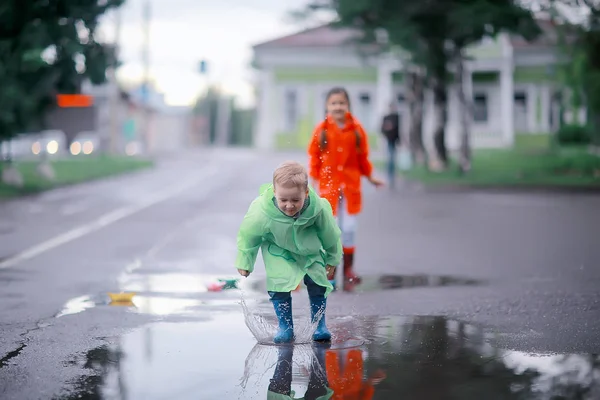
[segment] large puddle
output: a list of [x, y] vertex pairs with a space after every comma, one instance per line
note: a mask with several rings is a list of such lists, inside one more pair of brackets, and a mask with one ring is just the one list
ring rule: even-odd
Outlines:
[[[124, 308], [128, 311], [160, 316], [187, 315], [195, 314], [200, 311], [226, 309], [239, 309], [240, 290], [246, 292], [251, 291], [249, 281], [238, 277], [226, 275], [193, 274], [182, 272], [170, 272], [138, 270], [134, 272], [128, 271], [121, 276], [117, 285], [110, 291], [77, 297], [66, 302], [55, 317], [61, 317], [80, 313], [92, 308], [112, 306]], [[121, 299], [110, 298], [118, 295]]]
[[116, 341], [78, 356], [74, 361], [90, 374], [74, 382], [62, 399], [126, 399], [130, 400], [187, 399], [357, 399], [462, 399], [600, 399], [600, 358], [596, 355], [531, 354], [494, 348], [489, 343], [486, 332], [474, 326], [437, 317], [357, 317], [329, 318], [328, 324], [334, 336], [331, 346], [306, 344], [282, 346], [259, 345], [246, 327], [242, 313], [224, 313], [213, 313], [210, 321], [190, 323], [158, 323], [135, 330]]
[[[122, 274], [115, 288], [109, 292], [86, 295], [69, 300], [55, 316], [60, 317], [79, 313], [91, 308], [110, 306], [125, 306], [130, 311], [161, 316], [174, 315], [191, 315], [207, 309], [215, 310], [220, 308], [237, 309], [240, 295], [250, 298], [260, 297], [266, 302], [266, 281], [260, 277], [244, 278], [234, 275], [193, 274], [185, 272], [159, 268], [151, 269], [134, 267]], [[414, 274], [415, 275], [365, 275], [360, 284], [342, 284], [338, 289], [356, 293], [386, 290], [432, 287], [481, 285], [485, 283], [471, 278], [454, 276]], [[131, 295], [127, 301], [113, 301], [111, 294]], [[304, 283], [301, 283], [297, 290], [305, 291]]]

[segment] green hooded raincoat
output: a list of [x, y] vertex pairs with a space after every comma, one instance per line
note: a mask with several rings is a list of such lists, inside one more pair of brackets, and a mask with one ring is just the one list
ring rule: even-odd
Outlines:
[[261, 249], [267, 276], [267, 290], [275, 292], [291, 292], [298, 286], [306, 274], [317, 284], [326, 288], [325, 297], [334, 289], [328, 280], [325, 266], [330, 265], [337, 266], [341, 261], [342, 254], [341, 233], [337, 225], [328, 201], [319, 197], [311, 187], [309, 191], [309, 206], [296, 218], [289, 217], [277, 208], [273, 201], [274, 195], [273, 184], [262, 185], [260, 196], [252, 202], [242, 222], [237, 239], [238, 252], [235, 265], [237, 269], [253, 271], [259, 248]]

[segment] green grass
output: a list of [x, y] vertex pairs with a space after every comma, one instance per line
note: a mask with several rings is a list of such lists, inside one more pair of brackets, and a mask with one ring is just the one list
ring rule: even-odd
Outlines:
[[452, 162], [447, 170], [440, 172], [430, 172], [425, 167], [417, 166], [411, 170], [402, 172], [402, 176], [409, 180], [418, 181], [428, 186], [456, 186], [489, 187], [594, 187], [600, 188], [600, 157], [588, 153], [586, 149], [579, 147], [563, 148], [552, 152], [537, 146], [526, 146], [513, 149], [478, 150], [474, 151], [472, 163], [472, 170], [465, 175], [459, 175], [456, 163]]
[[531, 149], [549, 149], [552, 144], [552, 135], [545, 133], [541, 133], [537, 134], [519, 134], [515, 135], [515, 148], [520, 150]]
[[18, 188], [0, 183], [0, 198], [7, 198], [30, 194], [38, 193], [50, 189], [62, 186], [69, 185], [121, 174], [145, 168], [151, 167], [153, 164], [151, 160], [127, 157], [100, 156], [96, 157], [85, 156], [59, 160], [52, 160], [51, 163], [54, 169], [56, 178], [54, 181], [47, 181], [36, 173], [37, 161], [22, 161], [16, 162], [17, 167], [23, 175], [24, 183], [24, 187]]

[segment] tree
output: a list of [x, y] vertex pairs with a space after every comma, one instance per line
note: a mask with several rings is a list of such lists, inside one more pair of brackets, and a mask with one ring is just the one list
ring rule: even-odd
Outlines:
[[56, 93], [78, 93], [83, 80], [89, 78], [95, 85], [106, 81], [106, 68], [117, 63], [112, 48], [97, 42], [95, 35], [100, 17], [110, 9], [121, 6], [125, 0], [80, 0], [76, 1], [64, 0], [6, 0], [0, 6], [0, 141], [11, 139], [21, 132], [34, 129], [44, 129], [44, 117], [55, 104], [54, 100]]
[[501, 32], [517, 33], [530, 40], [536, 37], [540, 32], [531, 12], [523, 8], [513, 0], [439, 0], [426, 2], [397, 2], [396, 26], [404, 25], [400, 28], [395, 28], [400, 34], [392, 35], [398, 39], [398, 44], [415, 56], [415, 62], [426, 69], [434, 97], [434, 113], [435, 117], [434, 142], [437, 154], [444, 167], [448, 165], [448, 154], [446, 146], [446, 137], [448, 86], [455, 80], [458, 88], [461, 107], [461, 123], [462, 127], [460, 171], [467, 171], [470, 167], [470, 124], [471, 118], [470, 108], [471, 98], [467, 99], [463, 80], [467, 58], [465, 52], [467, 48], [479, 42], [485, 37], [495, 37]]
[[[587, 73], [584, 76], [583, 85], [591, 128], [592, 134], [592, 143], [597, 146], [600, 146], [600, 50], [600, 2], [595, 2], [593, 8], [590, 8], [590, 15], [588, 21], [588, 27], [582, 34], [578, 45], [586, 55], [586, 61], [585, 65]], [[591, 0], [588, 0], [589, 5], [592, 5]]]
[[[41, 130], [45, 127], [45, 117], [55, 104], [55, 98], [58, 93], [77, 94], [84, 79], [89, 79], [94, 85], [106, 82], [106, 68], [117, 64], [114, 49], [98, 42], [95, 36], [100, 17], [110, 9], [121, 6], [125, 0], [76, 0], [5, 0], [0, 5], [0, 150], [4, 141], [8, 141], [23, 132]], [[2, 182], [19, 186], [23, 183], [19, 172], [13, 165], [9, 153], [6, 167], [2, 169]], [[49, 169], [42, 166], [45, 175], [50, 176]]]
[[320, 15], [323, 11], [333, 13], [335, 20], [330, 24], [334, 27], [348, 27], [356, 29], [358, 34], [354, 41], [357, 46], [357, 50], [364, 56], [375, 56], [390, 52], [395, 53], [405, 66], [404, 72], [410, 115], [410, 130], [409, 134], [412, 156], [418, 162], [426, 162], [427, 155], [423, 140], [423, 127], [424, 95], [427, 83], [426, 78], [426, 70], [423, 68], [427, 44], [418, 36], [414, 26], [408, 24], [406, 16], [402, 12], [403, 2], [385, 0], [381, 2], [372, 2], [368, 0], [314, 0], [301, 10], [296, 10], [292, 13], [296, 20], [304, 20]]
[[456, 83], [460, 107], [461, 123], [461, 139], [459, 163], [459, 172], [464, 173], [471, 168], [470, 124], [472, 120], [471, 105], [471, 99], [467, 97], [464, 79], [466, 74], [471, 80], [471, 72], [465, 69], [468, 58], [466, 54], [466, 48], [479, 42], [485, 37], [495, 37], [502, 32], [516, 33], [528, 40], [533, 40], [542, 32], [534, 19], [531, 11], [524, 8], [512, 0], [449, 0], [447, 4], [449, 8], [447, 13], [448, 19], [447, 39], [449, 43], [450, 54], [449, 58], [455, 68]]
[[577, 8], [586, 12], [585, 20], [568, 23], [564, 17], [561, 26], [563, 48], [567, 59], [563, 66], [563, 81], [571, 90], [571, 100], [574, 107], [586, 105], [588, 113], [588, 123], [592, 137], [592, 144], [600, 147], [600, 17], [600, 0], [564, 0], [560, 2], [551, 1], [551, 6], [556, 13], [561, 10], [556, 7], [557, 3], [570, 8]]
[[413, 66], [405, 73], [410, 117], [410, 122], [409, 140], [412, 158], [418, 164], [427, 165], [427, 154], [423, 140], [423, 121], [425, 94], [426, 78], [423, 69], [417, 66]]
[[[495, 36], [502, 31], [522, 33], [529, 38], [535, 35], [537, 27], [530, 12], [524, 9], [513, 0], [434, 0], [417, 2], [410, 0], [383, 0], [376, 2], [365, 0], [316, 0], [307, 7], [309, 11], [328, 9], [333, 10], [337, 17], [336, 25], [357, 28], [362, 34], [362, 41], [372, 40], [376, 35], [377, 30], [387, 31], [390, 46], [398, 46], [409, 54], [410, 63], [413, 67], [408, 75], [409, 86], [418, 89], [423, 87], [414, 71], [425, 71], [427, 81], [433, 92], [435, 121], [434, 142], [438, 157], [444, 167], [448, 165], [448, 154], [446, 146], [446, 134], [448, 88], [454, 78], [448, 69], [453, 65], [462, 70], [466, 59], [464, 53], [466, 48], [487, 36]], [[463, 120], [464, 129], [463, 138], [463, 168], [468, 169], [470, 156], [468, 127], [469, 115], [464, 115]], [[418, 124], [413, 125], [413, 129], [420, 129], [422, 113], [422, 92], [411, 92], [411, 98], [416, 101], [411, 108]], [[465, 93], [461, 90], [465, 113], [469, 110]], [[411, 133], [411, 139], [417, 139], [417, 143], [422, 143], [421, 135]], [[461, 75], [458, 83], [463, 84]], [[384, 47], [381, 51], [390, 50]]]

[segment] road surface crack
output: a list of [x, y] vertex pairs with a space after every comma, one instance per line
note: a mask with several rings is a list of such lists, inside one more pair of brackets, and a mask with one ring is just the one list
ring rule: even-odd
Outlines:
[[19, 346], [14, 350], [8, 353], [0, 359], [0, 369], [7, 366], [11, 360], [19, 356], [23, 350], [27, 347], [29, 339], [26, 337], [31, 333], [37, 330], [39, 330], [47, 326], [40, 321], [39, 321], [34, 328], [31, 328], [19, 335], [22, 339]]
[[18, 356], [27, 345], [26, 343], [22, 343], [19, 347], [12, 351], [8, 353], [1, 359], [0, 360], [0, 368], [2, 368], [8, 365], [9, 361], [14, 358]]

